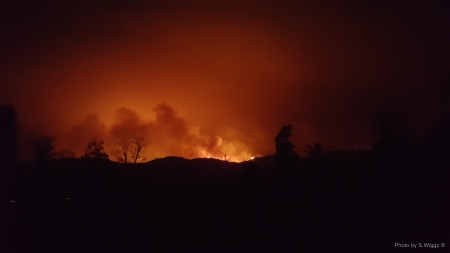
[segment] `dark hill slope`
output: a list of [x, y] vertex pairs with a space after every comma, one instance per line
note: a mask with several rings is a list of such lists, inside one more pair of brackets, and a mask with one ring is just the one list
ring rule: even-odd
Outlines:
[[86, 252], [318, 252], [322, 251], [371, 252], [385, 252], [396, 251], [392, 242], [427, 240], [431, 242], [445, 242], [445, 238], [450, 238], [447, 205], [449, 172], [444, 170], [430, 175], [423, 166], [410, 167], [411, 162], [401, 167], [376, 167], [370, 152], [345, 151], [333, 153], [322, 162], [309, 158], [300, 158], [287, 167], [293, 171], [284, 171], [272, 156], [258, 158], [242, 163], [234, 163], [211, 159], [197, 159], [189, 160], [178, 157], [169, 157], [140, 164], [122, 164], [104, 160], [80, 159], [54, 159], [39, 168], [39, 173], [28, 163], [28, 169], [22, 168], [21, 198], [7, 207], [9, 214], [2, 227], [9, 229], [6, 238], [16, 247], [1, 252]]

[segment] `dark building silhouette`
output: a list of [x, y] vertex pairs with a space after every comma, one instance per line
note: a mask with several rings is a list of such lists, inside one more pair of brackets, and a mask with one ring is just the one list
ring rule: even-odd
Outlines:
[[17, 164], [18, 160], [17, 151], [17, 136], [16, 117], [16, 113], [14, 107], [5, 105], [0, 105], [0, 197], [2, 201], [8, 200], [13, 198], [15, 186], [17, 175]]

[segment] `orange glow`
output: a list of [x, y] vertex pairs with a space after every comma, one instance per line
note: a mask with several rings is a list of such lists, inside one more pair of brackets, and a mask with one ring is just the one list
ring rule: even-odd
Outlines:
[[[181, 5], [171, 1], [161, 5], [158, 1], [112, 1], [100, 1], [97, 5], [70, 3], [58, 5], [57, 1], [43, 1], [42, 8], [13, 6], [4, 10], [4, 23], [8, 26], [2, 30], [0, 72], [0, 104], [13, 104], [18, 112], [20, 151], [21, 157], [30, 158], [30, 143], [35, 138], [45, 135], [55, 135], [55, 149], [68, 149], [80, 155], [93, 135], [104, 139], [108, 155], [121, 135], [142, 131], [149, 143], [145, 152], [150, 157], [177, 155], [190, 158], [207, 156], [230, 161], [246, 161], [254, 156], [275, 154], [274, 138], [282, 125], [294, 124], [292, 140], [300, 151], [306, 144], [315, 141], [333, 144], [337, 148], [365, 148], [373, 141], [372, 112], [389, 96], [395, 97], [411, 122], [412, 132], [425, 135], [448, 102], [443, 96], [448, 83], [446, 58], [448, 30], [444, 25], [448, 17], [422, 2], [413, 4], [407, 8], [395, 7], [396, 13], [366, 6], [366, 2], [334, 4], [297, 3], [302, 1], [251, 1], [229, 1], [225, 4], [212, 1], [183, 1]], [[431, 11], [423, 12], [422, 7]]]
[[[160, 158], [167, 156], [181, 156], [189, 159], [203, 157], [207, 158], [222, 159], [225, 155], [228, 162], [238, 162], [247, 160], [251, 155], [253, 148], [239, 139], [233, 139], [232, 136], [222, 137], [218, 135], [203, 133], [199, 127], [189, 122], [184, 118], [178, 115], [176, 111], [169, 105], [163, 103], [154, 107], [153, 111], [156, 116], [152, 119], [146, 119], [133, 110], [123, 107], [118, 110], [113, 122], [109, 127], [101, 123], [100, 118], [94, 115], [89, 116], [79, 124], [74, 125], [71, 129], [60, 136], [58, 145], [78, 151], [77, 155], [80, 155], [85, 145], [85, 139], [89, 139], [92, 134], [94, 134], [105, 141], [105, 150], [108, 152], [117, 147], [116, 143], [129, 139], [133, 136], [137, 136], [142, 137], [145, 144], [141, 154], [149, 159]], [[111, 160], [117, 159], [112, 156]]]

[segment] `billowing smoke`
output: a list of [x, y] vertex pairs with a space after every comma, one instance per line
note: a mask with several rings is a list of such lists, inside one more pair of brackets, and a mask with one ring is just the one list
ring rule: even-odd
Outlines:
[[83, 148], [87, 146], [86, 144], [88, 140], [92, 139], [94, 137], [101, 139], [108, 137], [106, 125], [102, 124], [98, 115], [94, 114], [89, 114], [83, 121], [71, 127], [69, 131], [62, 133], [57, 140], [57, 146], [70, 147], [74, 151], [83, 150]]
[[[139, 134], [148, 142], [144, 152], [154, 157], [181, 155], [186, 157], [211, 156], [222, 158], [225, 154], [242, 160], [249, 154], [275, 154], [274, 137], [283, 125], [293, 124], [292, 140], [300, 153], [307, 143], [320, 142], [341, 149], [369, 148], [376, 132], [375, 115], [380, 108], [397, 113], [418, 143], [433, 136], [437, 122], [446, 122], [449, 116], [449, 89], [450, 29], [444, 25], [448, 23], [448, 1], [387, 1], [381, 4], [376, 1], [324, 1], [229, 1], [225, 4], [214, 1], [43, 1], [36, 5], [29, 3], [3, 6], [0, 0], [0, 17], [7, 26], [0, 34], [0, 104], [14, 105], [17, 111], [20, 155], [26, 157], [31, 142], [40, 136], [55, 135], [57, 149], [67, 148], [81, 155], [87, 143], [93, 136], [104, 139], [108, 154], [124, 138]], [[161, 105], [151, 109], [161, 101], [173, 106]], [[397, 101], [391, 105], [387, 100]]]
[[[184, 118], [178, 115], [176, 111], [170, 106], [164, 103], [162, 103], [153, 108], [154, 119], [148, 121], [141, 115], [129, 108], [123, 107], [117, 110], [114, 122], [111, 126], [107, 127], [101, 123], [99, 117], [93, 114], [86, 117], [82, 122], [71, 127], [70, 130], [58, 136], [56, 145], [58, 149], [69, 149], [74, 151], [77, 155], [81, 155], [89, 140], [95, 137], [105, 141], [105, 150], [111, 154], [114, 149], [118, 148], [120, 144], [135, 137], [142, 137], [144, 147], [140, 156], [150, 159], [168, 156], [181, 156], [187, 158], [208, 157], [220, 159], [226, 159], [229, 161], [241, 161], [249, 159], [256, 154], [252, 148], [241, 141], [201, 132], [199, 127], [189, 122]], [[110, 158], [113, 160], [118, 160], [113, 154]]]

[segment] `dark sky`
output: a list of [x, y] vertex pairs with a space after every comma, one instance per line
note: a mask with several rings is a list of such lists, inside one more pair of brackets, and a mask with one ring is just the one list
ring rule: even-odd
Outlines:
[[146, 151], [154, 156], [179, 155], [191, 158], [204, 155], [219, 157], [226, 153], [238, 160], [274, 153], [274, 137], [284, 124], [294, 124], [293, 140], [300, 152], [306, 143], [317, 141], [343, 148], [369, 147], [374, 137], [374, 112], [383, 107], [398, 113], [410, 128], [417, 140], [425, 138], [431, 130], [434, 122], [444, 115], [442, 111], [449, 106], [448, 98], [450, 47], [450, 10], [448, 1], [323, 1], [251, 1], [161, 1], [13, 1], [1, 4], [0, 71], [0, 104], [14, 104], [18, 112], [22, 153], [26, 153], [27, 142], [41, 135], [55, 135], [57, 149], [68, 148], [81, 155], [88, 140], [95, 135], [105, 140], [108, 153], [119, 139], [137, 133], [144, 135], [149, 144]]

